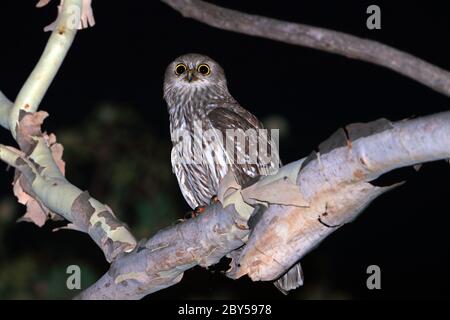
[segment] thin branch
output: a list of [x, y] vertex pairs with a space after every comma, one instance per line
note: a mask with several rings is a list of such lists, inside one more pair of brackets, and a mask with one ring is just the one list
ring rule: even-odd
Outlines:
[[[218, 189], [225, 190], [219, 196], [225, 209], [219, 204], [209, 207], [205, 213], [199, 217], [165, 229], [146, 242], [142, 242], [134, 251], [119, 258], [111, 266], [110, 270], [97, 282], [79, 295], [78, 299], [139, 299], [146, 295], [179, 282], [184, 271], [196, 265], [209, 266], [228, 254], [233, 258], [232, 267], [227, 274], [230, 278], [238, 278], [247, 273], [253, 280], [275, 280], [299, 260], [302, 256], [315, 247], [327, 236], [357, 216], [375, 198], [396, 186], [382, 188], [371, 185], [369, 181], [388, 171], [401, 167], [450, 157], [450, 111], [427, 117], [394, 123], [382, 120], [366, 124], [347, 125], [346, 131], [341, 129], [319, 146], [320, 154], [313, 153], [311, 157], [286, 165], [275, 175], [265, 177], [250, 187], [242, 189], [233, 181], [228, 181]], [[256, 204], [269, 206], [253, 229], [247, 242], [249, 231], [247, 223]], [[246, 241], [243, 250], [235, 250]]]
[[450, 96], [450, 73], [425, 61], [406, 53], [378, 42], [359, 38], [348, 34], [331, 30], [254, 15], [224, 8], [198, 0], [160, 0], [180, 12], [185, 17], [191, 18], [217, 28], [274, 40], [296, 45], [303, 46], [337, 54], [375, 64], [385, 67], [417, 81], [443, 94]]

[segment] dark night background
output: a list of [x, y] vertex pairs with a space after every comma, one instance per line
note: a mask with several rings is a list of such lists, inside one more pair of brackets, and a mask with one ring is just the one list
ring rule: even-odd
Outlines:
[[[199, 52], [211, 56], [223, 66], [227, 74], [230, 90], [237, 100], [269, 125], [274, 124], [282, 128], [281, 154], [284, 164], [304, 157], [339, 127], [354, 122], [370, 121], [381, 117], [396, 120], [449, 110], [449, 98], [389, 70], [373, 65], [318, 51], [215, 29], [182, 16], [159, 1], [116, 1], [94, 0], [93, 5], [97, 25], [78, 34], [68, 56], [40, 107], [51, 114], [43, 127], [49, 132], [54, 132], [65, 147], [67, 178], [81, 189], [88, 189], [93, 196], [112, 207], [120, 219], [128, 223], [138, 238], [149, 237], [162, 227], [172, 224], [188, 210], [170, 168], [170, 144], [166, 106], [162, 98], [163, 73], [168, 63], [182, 53]], [[450, 221], [448, 184], [450, 180], [449, 164], [442, 161], [424, 165], [420, 171], [404, 170], [391, 181], [408, 176], [406, 185], [380, 197], [354, 221], [330, 236], [315, 250], [303, 258], [305, 285], [289, 295], [286, 299], [412, 298], [450, 298], [448, 231]], [[332, 29], [375, 40], [408, 52], [450, 71], [450, 48], [447, 35], [450, 29], [449, 8], [441, 1], [249, 1], [210, 1], [243, 11]], [[76, 264], [82, 266], [83, 288], [92, 283], [109, 269], [101, 253], [87, 235], [72, 231], [50, 232], [56, 223], [50, 223], [41, 229], [32, 224], [15, 222], [25, 208], [17, 205], [10, 186], [14, 172], [2, 164], [0, 181], [0, 299], [44, 299], [69, 298], [75, 294], [65, 288], [67, 265]], [[4, 1], [0, 1], [0, 89], [12, 100], [40, 57], [49, 35], [41, 29], [55, 19], [56, 2], [40, 10], [34, 8], [35, 1]], [[149, 299], [184, 298], [286, 298], [271, 283], [252, 283], [249, 279], [229, 280], [218, 269], [210, 271], [198, 267], [186, 272], [180, 284], [151, 295]], [[382, 272], [382, 290], [369, 291], [366, 287], [366, 267], [372, 264], [380, 265]], [[366, 7], [377, 3], [382, 9], [382, 29], [373, 31], [366, 29]], [[15, 145], [9, 133], [2, 130], [0, 143]]]

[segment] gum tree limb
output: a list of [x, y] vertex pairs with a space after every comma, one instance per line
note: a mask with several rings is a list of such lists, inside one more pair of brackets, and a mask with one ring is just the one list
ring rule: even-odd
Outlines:
[[81, 7], [82, 0], [65, 0], [58, 19], [57, 24], [38, 63], [22, 88], [14, 104], [9, 101], [4, 95], [0, 93], [0, 122], [5, 128], [9, 128], [18, 143], [22, 155], [13, 162], [8, 161], [12, 158], [11, 148], [1, 146], [1, 158], [20, 172], [13, 183], [16, 188], [19, 184], [20, 194], [26, 194], [27, 209], [31, 210], [27, 202], [33, 203], [31, 216], [44, 215], [44, 221], [55, 213], [72, 222], [67, 227], [88, 233], [103, 252], [110, 263], [119, 255], [132, 250], [136, 245], [136, 240], [125, 225], [116, 218], [111, 209], [70, 183], [64, 176], [64, 163], [61, 158], [63, 150], [62, 146], [56, 143], [56, 136], [42, 133], [41, 125], [48, 113], [37, 111], [39, 104], [54, 78], [64, 59], [72, 43], [80, 23]]
[[[181, 280], [184, 271], [196, 265], [208, 266], [217, 262], [226, 254], [234, 258], [228, 276], [235, 279], [247, 273], [253, 280], [274, 280], [326, 237], [345, 223], [356, 217], [370, 202], [390, 188], [378, 188], [370, 184], [371, 180], [387, 171], [400, 167], [450, 157], [450, 116], [448, 112], [424, 118], [394, 123], [384, 120], [364, 125], [359, 124], [347, 126], [319, 146], [319, 153], [285, 166], [276, 175], [266, 177], [244, 190], [232, 179], [225, 179], [219, 193], [220, 203], [209, 207], [204, 215], [162, 230], [150, 239], [141, 241], [137, 246], [133, 237], [122, 223], [116, 219], [110, 209], [69, 183], [65, 179], [55, 156], [50, 137], [40, 131], [40, 126], [45, 115], [37, 111], [38, 105], [54, 76], [54, 66], [49, 66], [47, 76], [43, 67], [47, 60], [42, 57], [38, 65], [43, 74], [39, 77], [29, 77], [9, 116], [9, 126], [19, 144], [21, 150], [0, 146], [0, 159], [15, 167], [28, 183], [30, 193], [49, 209], [63, 216], [74, 224], [77, 229], [88, 232], [105, 253], [108, 260], [113, 262], [109, 271], [97, 282], [79, 295], [79, 299], [136, 299], [174, 284]], [[20, 95], [36, 102], [17, 107]], [[268, 207], [263, 214], [254, 214], [254, 208]], [[2, 99], [0, 106], [8, 108], [8, 99]], [[70, 46], [65, 42], [66, 50], [59, 51], [64, 57]], [[197, 1], [182, 1], [186, 3], [208, 4]], [[81, 2], [67, 0], [65, 5]]]
[[[327, 236], [355, 218], [375, 198], [402, 183], [387, 187], [377, 187], [369, 183], [386, 172], [402, 167], [443, 159], [450, 158], [450, 111], [412, 120], [391, 123], [386, 120], [372, 122], [365, 126], [357, 125], [347, 126], [345, 131], [339, 130], [327, 141], [338, 147], [329, 150], [326, 143], [319, 146], [319, 153], [313, 153], [302, 165], [298, 175], [293, 174], [291, 179], [298, 187], [301, 198], [309, 204], [305, 206], [275, 205], [269, 207], [253, 230], [250, 239], [240, 254], [236, 256], [228, 276], [232, 278], [238, 278], [246, 274], [255, 281], [260, 280], [267, 281], [277, 279], [290, 267], [321, 242]], [[363, 134], [374, 130], [378, 131], [368, 135]]]
[[[387, 172], [397, 168], [450, 157], [450, 111], [426, 117], [393, 123], [383, 119], [367, 124], [354, 124], [339, 130], [319, 147], [320, 152], [285, 166], [275, 175], [265, 177], [250, 187], [241, 189], [234, 180], [226, 181], [219, 190], [219, 198], [225, 208], [218, 204], [209, 207], [203, 215], [160, 231], [148, 241], [142, 241], [134, 251], [119, 258], [111, 266], [110, 270], [98, 281], [79, 295], [77, 299], [139, 299], [151, 293], [175, 284], [180, 281], [184, 271], [196, 265], [207, 267], [226, 255], [232, 257], [231, 269], [226, 274], [231, 278], [238, 278], [246, 274], [253, 280], [273, 281], [287, 271], [301, 258], [337, 229], [355, 218], [372, 200], [399, 184], [382, 188], [371, 185], [370, 181]], [[256, 205], [268, 207], [258, 219], [251, 213]]]
[[66, 227], [88, 233], [94, 241], [104, 252], [106, 259], [110, 262], [123, 252], [130, 251], [135, 247], [136, 241], [125, 225], [117, 219], [111, 209], [90, 196], [88, 192], [79, 189], [66, 180], [56, 165], [52, 154], [44, 137], [35, 136], [36, 145], [30, 154], [26, 155], [23, 151], [0, 145], [0, 159], [18, 170], [26, 178], [27, 192], [47, 211], [59, 214], [71, 223]]
[[37, 64], [20, 91], [16, 99], [13, 107], [9, 115], [9, 127], [14, 137], [17, 138], [17, 128], [19, 120], [20, 111], [33, 112], [37, 111], [38, 107], [60, 67], [75, 37], [80, 17], [81, 7], [82, 0], [66, 0], [61, 10], [60, 18], [58, 20], [57, 26], [52, 33], [41, 57]]
[[197, 265], [205, 267], [215, 264], [225, 255], [243, 245], [249, 232], [246, 226], [246, 216], [241, 214], [231, 205], [224, 209], [219, 203], [207, 208], [206, 212], [197, 218], [188, 220], [182, 223], [161, 230], [148, 241], [142, 240], [133, 252], [122, 256], [112, 263], [110, 270], [95, 283], [75, 298], [78, 299], [101, 300], [118, 299], [140, 299], [147, 295], [178, 283], [182, 278], [183, 272]]
[[0, 90], [0, 124], [3, 128], [8, 129], [9, 129], [9, 114], [11, 109], [13, 105], [13, 104]]
[[450, 73], [410, 54], [401, 51], [378, 42], [360, 38], [344, 33], [322, 28], [301, 24], [283, 21], [271, 18], [243, 13], [235, 10], [228, 9], [199, 0], [160, 0], [179, 12], [185, 17], [190, 18], [214, 27], [221, 29], [274, 40], [320, 50], [379, 65], [392, 70], [417, 81], [422, 84], [445, 95], [450, 96]]

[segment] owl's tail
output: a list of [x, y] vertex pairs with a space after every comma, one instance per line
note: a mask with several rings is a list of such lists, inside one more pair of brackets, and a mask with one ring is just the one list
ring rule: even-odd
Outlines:
[[[283, 294], [287, 295], [290, 290], [293, 290], [303, 285], [304, 280], [302, 268], [300, 262], [298, 262], [282, 276], [278, 280], [273, 283]], [[264, 206], [260, 205], [261, 206], [256, 206], [254, 211], [250, 217], [247, 223], [250, 228], [253, 230], [261, 218], [263, 214], [266, 209]]]
[[283, 294], [287, 295], [290, 290], [293, 290], [303, 285], [303, 271], [300, 262], [298, 262], [281, 277], [276, 281], [275, 280], [274, 284]]

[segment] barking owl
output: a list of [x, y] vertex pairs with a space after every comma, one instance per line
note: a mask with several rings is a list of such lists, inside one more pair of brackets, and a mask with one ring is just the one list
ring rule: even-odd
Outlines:
[[[164, 85], [164, 97], [167, 103], [170, 120], [170, 130], [173, 146], [171, 157], [173, 171], [177, 178], [182, 194], [192, 209], [209, 204], [211, 198], [217, 194], [221, 179], [231, 170], [240, 186], [245, 186], [262, 176], [275, 173], [280, 165], [277, 146], [273, 138], [263, 127], [259, 120], [236, 101], [229, 92], [225, 75], [220, 65], [209, 57], [198, 54], [186, 54], [175, 59], [166, 69]], [[301, 280], [301, 270], [299, 265], [286, 274], [289, 278], [284, 277], [277, 287], [281, 290], [296, 287]]]
[[[182, 193], [191, 208], [207, 205], [212, 197], [217, 194], [219, 183], [229, 170], [233, 172], [237, 182], [241, 185], [245, 185], [260, 176], [276, 172], [280, 164], [276, 145], [265, 131], [261, 132], [262, 126], [257, 118], [241, 106], [229, 93], [224, 72], [220, 65], [210, 58], [200, 54], [187, 54], [178, 58], [169, 65], [165, 73], [164, 90], [164, 97], [167, 103], [170, 120], [170, 129], [172, 141], [174, 145], [171, 156], [173, 170], [178, 180]], [[259, 149], [264, 149], [264, 155], [258, 153]], [[239, 138], [248, 133], [244, 140]]]

